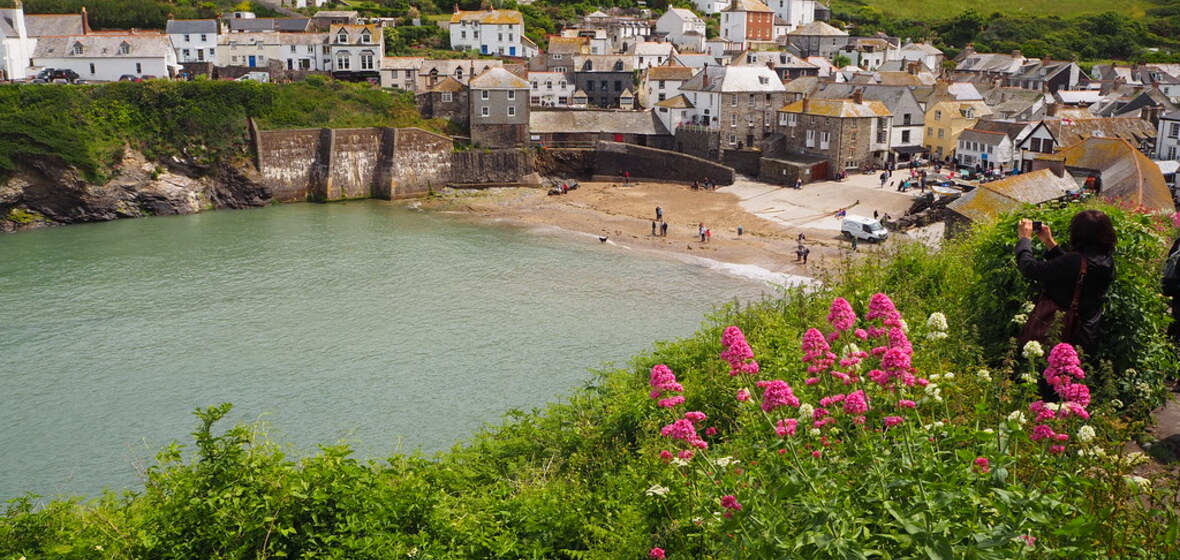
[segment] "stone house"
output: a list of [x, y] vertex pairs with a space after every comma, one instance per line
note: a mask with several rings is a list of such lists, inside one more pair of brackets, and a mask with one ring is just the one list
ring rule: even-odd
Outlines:
[[1040, 121], [1017, 146], [1021, 153], [1021, 171], [1031, 171], [1034, 167], [1034, 162], [1039, 156], [1053, 154], [1063, 147], [1074, 145], [1089, 137], [1124, 139], [1143, 150], [1153, 145], [1157, 129], [1147, 121], [1137, 117], [1081, 118], [1077, 119], [1054, 116]]
[[864, 99], [870, 101], [881, 101], [892, 114], [888, 162], [905, 162], [926, 151], [924, 144], [925, 131], [924, 120], [924, 111], [914, 94], [912, 88], [907, 87], [866, 84], [855, 84], [823, 82], [817, 84], [807, 93], [811, 99], [850, 99], [856, 91], [860, 91]]
[[578, 37], [550, 36], [548, 50], [530, 59], [529, 69], [537, 71], [564, 72], [573, 71], [574, 63], [574, 57], [578, 55], [601, 54], [603, 53], [592, 53], [590, 37]]
[[282, 46], [279, 33], [271, 31], [264, 32], [245, 32], [222, 34], [218, 36], [218, 41], [216, 65], [222, 67], [268, 68], [273, 60], [278, 65], [282, 55]]
[[177, 54], [178, 62], [182, 64], [196, 62], [211, 62], [216, 60], [217, 39], [219, 28], [217, 21], [212, 19], [196, 20], [181, 20], [169, 19], [166, 24], [166, 31]]
[[772, 45], [774, 41], [774, 12], [765, 4], [758, 0], [732, 0], [732, 4], [721, 12], [720, 37], [737, 44], [738, 49], [745, 49]]
[[115, 81], [124, 74], [145, 75], [167, 78], [175, 76], [180, 67], [168, 36], [160, 34], [147, 35], [135, 34], [102, 34], [55, 37], [39, 37], [32, 58], [32, 66], [74, 70], [82, 80], [105, 81]]
[[449, 76], [463, 84], [467, 84], [473, 76], [478, 75], [491, 69], [504, 67], [504, 62], [496, 59], [449, 59], [435, 60], [427, 59], [422, 62], [418, 69], [416, 91], [424, 91], [433, 87], [443, 79]]
[[380, 85], [384, 88], [394, 88], [412, 92], [418, 92], [418, 77], [422, 66], [426, 59], [422, 57], [382, 57], [380, 64]]
[[415, 101], [420, 112], [424, 118], [438, 118], [452, 121], [461, 128], [466, 129], [469, 125], [470, 100], [467, 86], [448, 76], [441, 80], [431, 88], [415, 95]]
[[673, 7], [668, 9], [656, 22], [655, 31], [666, 35], [668, 41], [677, 46], [679, 50], [684, 50], [701, 53], [704, 49], [704, 42], [706, 38], [706, 24], [702, 19], [690, 10], [686, 9]]
[[829, 60], [843, 47], [848, 44], [849, 34], [822, 21], [815, 21], [790, 31], [783, 40], [784, 44], [800, 57], [805, 58], [814, 56]]
[[284, 33], [279, 35], [280, 44], [279, 56], [284, 68], [289, 71], [330, 71], [331, 67], [330, 50], [328, 45], [329, 35], [325, 33]]
[[576, 89], [585, 92], [589, 105], [602, 108], [619, 107], [620, 98], [624, 91], [635, 87], [636, 76], [633, 58], [625, 55], [575, 55], [573, 70]]
[[609, 15], [600, 11], [595, 11], [581, 19], [576, 26], [576, 34], [593, 33], [595, 37], [603, 33], [607, 42], [607, 49], [601, 54], [617, 54], [627, 52], [635, 42], [646, 40], [652, 33], [652, 25], [650, 19], [620, 15]]
[[657, 117], [668, 131], [674, 133], [682, 124], [691, 123], [692, 113], [694, 107], [685, 95], [681, 94], [668, 99], [655, 103], [653, 110]]
[[668, 131], [651, 111], [617, 111], [598, 109], [576, 110], [546, 108], [531, 112], [529, 124], [531, 144], [549, 147], [592, 147], [596, 141], [618, 142], [665, 149], [671, 144], [671, 137]]
[[693, 154], [715, 160], [724, 151], [757, 147], [772, 131], [776, 111], [786, 103], [786, 88], [772, 69], [761, 65], [707, 66], [680, 87], [693, 106], [690, 121], [695, 126], [690, 129], [683, 127], [677, 131], [677, 140], [682, 145], [704, 145], [686, 137], [690, 135], [705, 135], [715, 137], [707, 143], [717, 146], [718, 153], [712, 154], [696, 150]]
[[494, 148], [507, 148], [523, 146], [528, 142], [529, 108], [529, 82], [501, 67], [490, 69], [478, 75], [469, 82], [471, 142], [480, 146]]
[[322, 10], [315, 13], [312, 17], [312, 24], [315, 29], [323, 31], [329, 31], [333, 26], [340, 25], [356, 25], [361, 23], [358, 12], [351, 10], [342, 11], [326, 10]]
[[855, 170], [868, 165], [882, 165], [887, 161], [893, 116], [885, 105], [878, 101], [867, 101], [858, 89], [850, 99], [831, 100], [806, 98], [786, 106], [778, 111], [777, 131], [782, 137], [787, 151], [821, 157], [828, 161], [828, 178], [844, 170]]

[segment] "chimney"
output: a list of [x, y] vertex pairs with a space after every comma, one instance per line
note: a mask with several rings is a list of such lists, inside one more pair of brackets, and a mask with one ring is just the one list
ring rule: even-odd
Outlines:
[[918, 70], [920, 62], [916, 61], [912, 61], [908, 63], [908, 68], [909, 74], [913, 75], [917, 75], [920, 71]]
[[89, 22], [88, 14], [85, 6], [82, 6], [80, 11], [82, 20], [82, 29], [84, 35], [89, 34], [91, 30]]
[[809, 111], [809, 106], [810, 102], [808, 97], [804, 97], [802, 100], [802, 110], [801, 112], [805, 114]]
[[1052, 117], [1057, 116], [1059, 107], [1058, 103], [1055, 102], [1051, 103], [1046, 103], [1046, 110], [1047, 116]]
[[860, 106], [864, 102], [863, 97], [863, 89], [859, 88], [853, 91], [852, 98], [852, 102]]
[[1053, 155], [1040, 155], [1032, 161], [1032, 171], [1037, 171], [1043, 169], [1049, 169], [1055, 175], [1060, 178], [1065, 177], [1065, 172], [1064, 157]]
[[963, 56], [969, 56], [975, 54], [974, 45], [973, 43], [968, 43], [964, 48], [962, 52]]
[[1015, 59], [1023, 58], [1023, 56], [1020, 50], [1016, 49], [1011, 52], [1011, 57]]

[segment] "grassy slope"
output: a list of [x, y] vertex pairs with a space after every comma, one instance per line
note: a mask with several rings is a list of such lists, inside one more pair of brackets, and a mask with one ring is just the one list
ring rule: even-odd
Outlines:
[[933, 18], [938, 19], [952, 17], [968, 9], [974, 9], [986, 16], [996, 12], [1008, 15], [1060, 16], [1067, 17], [1113, 11], [1117, 11], [1134, 18], [1142, 18], [1153, 3], [1147, 0], [1127, 0], [1113, 3], [1108, 0], [993, 0], [983, 4], [967, 0], [833, 0], [833, 6], [853, 10], [863, 6], [871, 6], [890, 16], [923, 20]]

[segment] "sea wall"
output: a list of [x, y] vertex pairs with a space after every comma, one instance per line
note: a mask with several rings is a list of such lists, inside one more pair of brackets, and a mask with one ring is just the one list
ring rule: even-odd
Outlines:
[[534, 172], [536, 168], [534, 152], [519, 149], [485, 151], [479, 150], [456, 152], [451, 155], [451, 169], [450, 182], [457, 184], [511, 184], [520, 182], [522, 178]]
[[682, 153], [630, 144], [599, 141], [596, 146], [594, 172], [596, 176], [611, 178], [616, 177], [625, 172], [630, 173], [631, 178], [656, 181], [683, 182], [701, 181], [707, 177], [718, 185], [728, 185], [734, 183], [735, 173], [733, 168], [694, 156]]

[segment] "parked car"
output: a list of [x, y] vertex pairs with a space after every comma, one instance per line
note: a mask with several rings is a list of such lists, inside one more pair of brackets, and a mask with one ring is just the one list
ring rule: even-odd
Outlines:
[[157, 79], [158, 77], [154, 75], [146, 74], [145, 74], [141, 76], [141, 80], [146, 80]]
[[132, 74], [124, 74], [119, 77], [117, 81], [122, 81], [139, 82], [143, 80], [141, 78]]
[[55, 82], [58, 80], [66, 80], [67, 83], [72, 82], [80, 78], [80, 77], [75, 71], [68, 69], [53, 69], [49, 75], [49, 79]]

